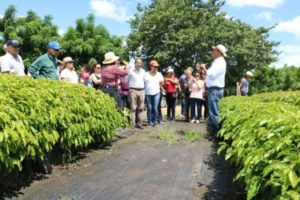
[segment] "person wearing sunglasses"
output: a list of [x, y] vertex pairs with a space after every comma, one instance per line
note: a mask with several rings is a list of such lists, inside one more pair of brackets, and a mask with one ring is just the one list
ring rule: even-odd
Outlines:
[[[190, 93], [190, 98], [189, 98], [191, 109], [191, 120], [190, 122], [192, 123], [197, 122], [195, 123], [200, 123], [200, 120], [202, 116], [202, 106], [204, 102], [203, 100], [205, 88], [204, 84], [204, 80], [200, 78], [200, 73], [196, 72], [190, 83], [189, 87]], [[195, 110], [197, 105], [197, 117]]]
[[102, 89], [102, 85], [101, 70], [101, 65], [97, 63], [98, 64], [93, 64], [91, 76], [91, 79], [93, 83], [93, 87], [98, 90]]
[[147, 112], [148, 127], [159, 127], [157, 126], [158, 118], [158, 107], [160, 96], [161, 91], [163, 84], [164, 79], [161, 73], [159, 71], [158, 73], [159, 64], [156, 60], [152, 60], [149, 62], [150, 70], [151, 71], [146, 72], [144, 78], [145, 92]]
[[24, 66], [22, 58], [19, 54], [20, 49], [20, 45], [18, 41], [16, 40], [9, 40], [6, 44], [6, 50], [5, 48], [6, 53], [1, 59], [1, 64], [0, 62], [1, 68], [1, 73], [10, 73], [15, 74], [19, 76], [23, 76], [25, 75], [24, 70]]
[[55, 80], [59, 80], [59, 76], [57, 71], [58, 65], [57, 56], [59, 55], [61, 48], [58, 42], [54, 41], [52, 41], [48, 43], [47, 48], [47, 53], [41, 56], [31, 64], [28, 70], [28, 71], [33, 78], [46, 78]]
[[70, 57], [65, 57], [63, 60], [64, 68], [61, 72], [60, 75], [60, 79], [61, 81], [65, 81], [70, 83], [74, 83], [74, 84], [78, 83], [78, 75], [75, 70], [74, 65], [74, 60]]

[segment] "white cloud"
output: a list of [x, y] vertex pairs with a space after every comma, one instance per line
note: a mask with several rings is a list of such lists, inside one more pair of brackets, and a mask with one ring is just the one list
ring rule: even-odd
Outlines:
[[276, 8], [282, 4], [284, 0], [229, 0], [227, 1], [229, 5], [237, 7], [255, 6], [258, 7], [270, 8], [272, 9]]
[[121, 3], [121, 0], [91, 0], [90, 3], [92, 9], [96, 16], [112, 19], [123, 22], [128, 20], [132, 17], [128, 12], [128, 7]]
[[59, 35], [62, 36], [66, 33], [65, 32], [63, 29], [59, 29], [58, 32]]
[[224, 17], [226, 18], [224, 19], [231, 19], [233, 17], [231, 16], [226, 13]]
[[281, 32], [287, 32], [295, 35], [300, 38], [300, 15], [298, 16], [293, 19], [292, 20], [279, 23], [275, 28], [274, 31]]
[[5, 15], [0, 15], [0, 19], [2, 19], [4, 16]]
[[282, 67], [286, 64], [289, 66], [293, 65], [296, 66], [300, 66], [300, 44], [295, 44], [291, 45], [283, 45], [279, 46], [278, 50], [283, 52], [279, 55], [279, 59], [277, 63], [274, 63], [275, 67]]
[[256, 15], [255, 18], [258, 19], [264, 19], [268, 21], [272, 21], [272, 13], [267, 11], [263, 12], [262, 12]]

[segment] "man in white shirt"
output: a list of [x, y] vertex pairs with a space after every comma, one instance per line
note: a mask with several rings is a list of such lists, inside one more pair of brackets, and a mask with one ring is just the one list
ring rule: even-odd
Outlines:
[[211, 126], [211, 132], [212, 134], [216, 134], [219, 128], [219, 104], [220, 100], [223, 96], [224, 92], [225, 81], [226, 67], [226, 62], [224, 58], [224, 57], [228, 56], [226, 55], [227, 49], [222, 45], [220, 44], [216, 46], [213, 46], [212, 56], [214, 60], [210, 68], [207, 70], [205, 65], [203, 64], [200, 66], [203, 70], [206, 75], [206, 86], [208, 89], [208, 106], [209, 124], [207, 125]]
[[7, 47], [6, 49], [7, 53], [1, 58], [1, 73], [8, 73], [15, 74], [19, 76], [23, 76], [25, 75], [24, 70], [24, 66], [23, 61], [20, 55], [19, 56], [20, 45], [18, 41], [16, 40], [10, 40], [6, 43]]
[[78, 75], [74, 69], [74, 60], [70, 57], [66, 57], [63, 59], [63, 63], [65, 68], [61, 71], [60, 76], [60, 80], [75, 84], [78, 83]]
[[143, 113], [145, 97], [144, 84], [144, 80], [145, 72], [143, 68], [142, 67], [142, 62], [141, 58], [136, 58], [135, 61], [135, 68], [131, 69], [126, 79], [128, 83], [129, 87], [129, 92], [130, 106], [132, 113], [132, 122], [135, 127], [142, 129], [141, 121]]

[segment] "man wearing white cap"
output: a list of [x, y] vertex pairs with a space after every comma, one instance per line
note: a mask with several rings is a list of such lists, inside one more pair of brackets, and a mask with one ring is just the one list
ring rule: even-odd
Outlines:
[[226, 62], [224, 58], [225, 57], [227, 57], [227, 53], [226, 55], [227, 50], [223, 45], [219, 44], [220, 45], [214, 46], [212, 48], [213, 50], [211, 54], [214, 59], [210, 68], [207, 70], [205, 65], [201, 63], [201, 67], [206, 75], [206, 86], [208, 90], [208, 105], [209, 125], [211, 129], [210, 129], [212, 134], [216, 134], [219, 128], [219, 122], [218, 124], [219, 116], [219, 102], [222, 97], [223, 97], [225, 82], [226, 66]]
[[248, 96], [249, 90], [249, 80], [253, 77], [253, 73], [251, 71], [247, 71], [244, 76], [241, 80], [240, 85], [239, 84], [241, 96]]
[[74, 60], [70, 57], [65, 57], [63, 60], [63, 64], [65, 68], [61, 71], [60, 76], [60, 80], [65, 81], [71, 83], [78, 83], [78, 76], [74, 69]]

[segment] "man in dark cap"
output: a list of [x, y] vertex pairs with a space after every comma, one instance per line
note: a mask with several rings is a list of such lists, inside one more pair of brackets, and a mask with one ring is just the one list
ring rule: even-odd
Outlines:
[[48, 52], [40, 57], [32, 63], [28, 70], [28, 71], [33, 78], [47, 78], [55, 80], [59, 80], [58, 72], [57, 68], [58, 64], [57, 57], [59, 55], [61, 48], [57, 41], [50, 41], [47, 46]]
[[1, 73], [10, 73], [15, 74], [20, 76], [24, 76], [25, 75], [24, 70], [24, 66], [23, 61], [20, 55], [19, 56], [20, 44], [17, 40], [8, 40], [6, 44], [6, 53], [1, 59], [1, 64], [0, 62], [1, 69]]

